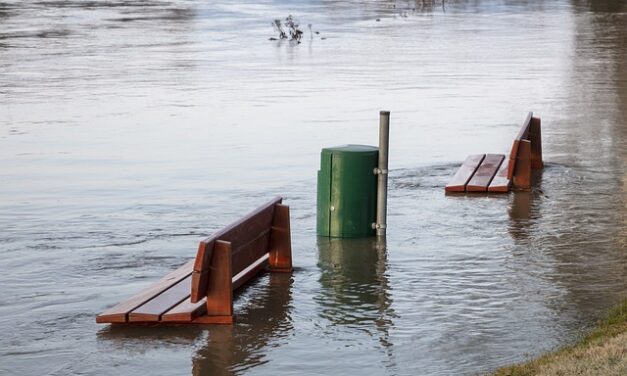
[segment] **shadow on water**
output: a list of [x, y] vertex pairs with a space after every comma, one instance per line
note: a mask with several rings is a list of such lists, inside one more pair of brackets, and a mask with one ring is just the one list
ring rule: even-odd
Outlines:
[[394, 311], [391, 307], [392, 301], [390, 294], [390, 286], [387, 274], [387, 252], [385, 240], [375, 238], [343, 239], [318, 237], [317, 242], [319, 253], [319, 261], [318, 265], [321, 271], [320, 281], [321, 289], [319, 294], [315, 299], [321, 308], [320, 317], [328, 321], [331, 327], [351, 328], [368, 332], [372, 337], [376, 338], [380, 347], [384, 349], [389, 358], [392, 354], [392, 344], [390, 340], [390, 330], [393, 326]]

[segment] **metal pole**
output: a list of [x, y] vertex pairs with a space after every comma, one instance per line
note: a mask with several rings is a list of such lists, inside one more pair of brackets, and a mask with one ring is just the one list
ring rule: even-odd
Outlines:
[[376, 222], [376, 236], [386, 236], [387, 199], [388, 164], [389, 134], [389, 129], [390, 111], [380, 111], [379, 138], [379, 149], [377, 175], [377, 199]]

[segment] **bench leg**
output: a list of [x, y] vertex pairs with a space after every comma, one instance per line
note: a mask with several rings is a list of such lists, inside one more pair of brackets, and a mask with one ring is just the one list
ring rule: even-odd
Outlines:
[[289, 206], [280, 204], [276, 204], [274, 208], [274, 212], [270, 236], [269, 259], [269, 266], [271, 271], [284, 272], [292, 272], [292, 266], [291, 242], [290, 225], [290, 221]]
[[519, 144], [518, 155], [515, 164], [513, 176], [513, 187], [517, 190], [529, 191], [531, 188], [531, 142], [527, 140], [521, 140]]
[[529, 139], [531, 143], [531, 169], [542, 169], [543, 167], [542, 153], [541, 136], [541, 118], [532, 117], [530, 126], [529, 135]]
[[230, 318], [232, 323], [233, 309], [232, 272], [232, 252], [231, 243], [219, 240], [217, 240], [214, 245], [207, 288], [207, 316], [224, 316], [225, 319]]

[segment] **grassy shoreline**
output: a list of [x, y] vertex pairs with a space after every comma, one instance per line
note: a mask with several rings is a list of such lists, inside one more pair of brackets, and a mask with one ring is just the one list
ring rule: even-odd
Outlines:
[[568, 376], [572, 375], [609, 376], [620, 376], [627, 375], [627, 299], [624, 302], [611, 310], [606, 319], [600, 322], [589, 334], [573, 345], [562, 348], [526, 362], [501, 368], [495, 371], [491, 376], [522, 376], [541, 375]]

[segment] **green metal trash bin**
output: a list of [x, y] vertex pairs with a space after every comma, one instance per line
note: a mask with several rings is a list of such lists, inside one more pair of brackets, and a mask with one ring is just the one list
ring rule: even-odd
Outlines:
[[366, 237], [375, 235], [375, 231], [372, 226], [376, 219], [376, 204], [377, 180], [374, 170], [377, 166], [378, 160], [378, 147], [362, 145], [346, 145], [321, 149], [321, 166], [318, 172], [317, 191], [317, 235], [331, 237]]

